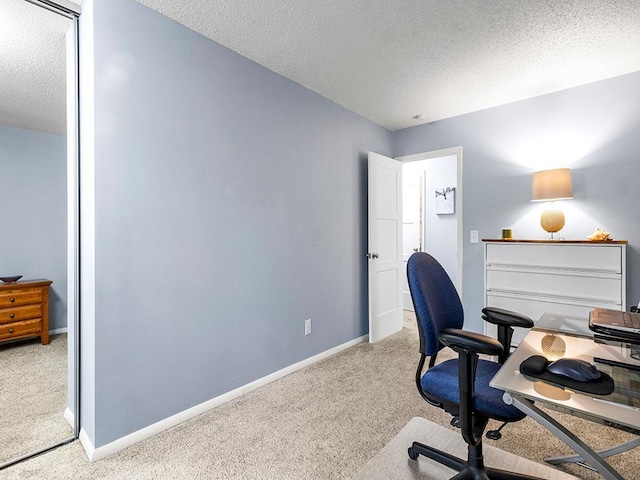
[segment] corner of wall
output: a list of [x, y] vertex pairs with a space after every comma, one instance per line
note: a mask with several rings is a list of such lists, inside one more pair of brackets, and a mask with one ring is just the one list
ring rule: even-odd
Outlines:
[[81, 428], [80, 432], [79, 437], [80, 442], [84, 449], [90, 462], [98, 459], [95, 456], [95, 452], [96, 450], [89, 437], [85, 430]]

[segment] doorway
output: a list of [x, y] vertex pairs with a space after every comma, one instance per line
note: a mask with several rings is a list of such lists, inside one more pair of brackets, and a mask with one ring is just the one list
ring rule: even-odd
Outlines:
[[439, 261], [452, 280], [460, 296], [462, 293], [462, 147], [454, 148], [396, 158], [402, 162], [403, 194], [403, 264], [405, 273], [403, 282], [403, 309], [413, 311], [413, 306], [406, 276], [406, 266], [408, 259], [414, 252], [423, 251], [430, 254]]

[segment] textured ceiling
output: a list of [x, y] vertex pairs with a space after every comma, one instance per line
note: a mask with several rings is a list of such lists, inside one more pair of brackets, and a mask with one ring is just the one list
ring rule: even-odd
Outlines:
[[634, 71], [640, 70], [640, 7], [637, 0], [406, 0], [192, 0], [179, 2], [166, 0], [137, 0], [142, 3], [213, 39], [235, 51], [373, 121], [393, 130], [417, 124], [411, 116], [423, 114], [425, 123]]
[[23, 0], [0, 0], [0, 48], [2, 73], [0, 77], [0, 124], [56, 133], [64, 133], [66, 129], [65, 44], [65, 34], [71, 25], [71, 20], [36, 6]]
[[[640, 8], [635, 0], [386, 0], [136, 0], [280, 74], [391, 130], [437, 120], [640, 70]], [[5, 112], [5, 98], [0, 98], [1, 112]], [[2, 0], [0, 4], [20, 2], [25, 0]], [[424, 115], [424, 119], [414, 120], [413, 115]]]

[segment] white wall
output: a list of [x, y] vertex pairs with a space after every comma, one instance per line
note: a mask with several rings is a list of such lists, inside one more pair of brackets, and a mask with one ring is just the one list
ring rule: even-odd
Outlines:
[[435, 213], [435, 189], [442, 191], [443, 187], [455, 187], [457, 180], [456, 155], [425, 160], [425, 221], [425, 241], [424, 250], [429, 253], [440, 262], [451, 278], [454, 284], [457, 285], [457, 212], [453, 214], [440, 215]]

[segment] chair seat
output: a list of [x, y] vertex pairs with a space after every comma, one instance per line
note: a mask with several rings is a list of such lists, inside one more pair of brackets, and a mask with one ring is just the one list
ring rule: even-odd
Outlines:
[[[499, 363], [483, 360], [478, 360], [474, 396], [474, 410], [486, 416], [497, 420], [510, 422], [519, 420], [527, 416], [518, 409], [510, 405], [505, 404], [502, 399], [504, 392], [489, 386], [489, 382], [501, 367]], [[421, 385], [424, 392], [438, 401], [459, 404], [458, 367], [458, 358], [443, 362], [428, 369], [421, 378]]]

